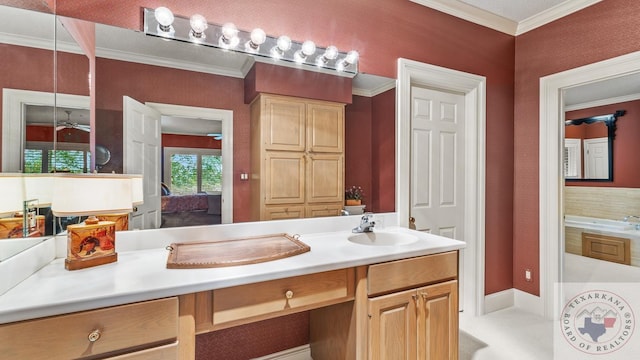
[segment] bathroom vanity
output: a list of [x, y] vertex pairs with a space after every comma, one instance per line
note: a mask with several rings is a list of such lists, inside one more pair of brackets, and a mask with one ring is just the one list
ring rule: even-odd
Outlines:
[[[299, 239], [311, 247], [309, 252], [278, 260], [248, 265], [203, 269], [166, 269], [167, 251], [163, 248], [146, 248], [138, 243], [129, 251], [119, 250], [119, 261], [113, 264], [71, 272], [64, 269], [63, 259], [57, 258], [0, 297], [0, 351], [6, 359], [108, 358], [121, 359], [193, 359], [195, 355], [195, 335], [297, 312], [310, 310], [311, 353], [314, 359], [444, 358], [456, 359], [458, 343], [458, 251], [465, 243], [437, 236], [394, 227], [379, 230], [394, 238], [413, 237], [415, 241], [394, 245], [364, 245], [348, 240], [352, 233], [347, 230], [302, 235]], [[156, 241], [159, 245], [173, 240], [168, 228]], [[149, 232], [138, 232], [138, 237]]]

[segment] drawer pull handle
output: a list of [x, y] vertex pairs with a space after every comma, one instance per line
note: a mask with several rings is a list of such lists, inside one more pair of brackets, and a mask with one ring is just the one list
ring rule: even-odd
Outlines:
[[93, 330], [88, 336], [88, 340], [91, 342], [95, 342], [100, 339], [101, 335], [101, 334], [100, 330], [96, 329], [97, 330]]
[[294, 294], [293, 291], [289, 290], [287, 290], [285, 294], [285, 297], [288, 299], [292, 299]]

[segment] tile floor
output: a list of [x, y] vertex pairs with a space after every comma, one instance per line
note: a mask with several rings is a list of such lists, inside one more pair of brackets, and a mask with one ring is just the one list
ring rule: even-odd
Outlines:
[[516, 308], [508, 308], [479, 317], [465, 316], [463, 312], [460, 317], [460, 360], [540, 360], [553, 359], [553, 322], [542, 317]]

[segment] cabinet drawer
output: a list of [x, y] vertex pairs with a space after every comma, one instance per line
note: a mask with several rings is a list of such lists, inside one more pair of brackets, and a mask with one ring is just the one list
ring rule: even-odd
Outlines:
[[307, 206], [306, 211], [306, 217], [310, 218], [313, 217], [339, 216], [343, 207], [341, 203], [336, 204], [331, 204], [311, 205]]
[[[96, 357], [102, 354], [113, 356], [129, 352], [175, 342], [177, 338], [178, 326], [178, 303], [177, 298], [164, 299], [45, 318], [0, 326], [0, 339], [12, 339], [0, 342], [0, 353], [4, 359], [78, 359]], [[93, 342], [88, 339], [92, 335], [97, 338]]]
[[108, 358], [110, 360], [174, 360], [178, 359], [178, 344], [176, 343], [171, 344], [127, 354]]
[[265, 206], [263, 211], [263, 215], [262, 220], [276, 220], [291, 219], [304, 218], [305, 210], [304, 206], [300, 205], [292, 205], [290, 206]]
[[373, 296], [398, 290], [407, 289], [420, 286], [426, 284], [457, 278], [458, 266], [458, 257], [457, 252], [450, 252], [394, 261], [390, 262], [372, 265], [368, 269], [368, 295]]
[[245, 322], [259, 320], [337, 303], [353, 299], [355, 282], [353, 268], [332, 271], [238, 286], [213, 291], [213, 327], [217, 328], [240, 324]]

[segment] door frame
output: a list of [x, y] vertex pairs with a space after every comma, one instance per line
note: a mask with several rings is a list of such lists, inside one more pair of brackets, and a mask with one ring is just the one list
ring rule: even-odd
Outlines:
[[[89, 109], [90, 105], [90, 100], [89, 96], [67, 94], [16, 89], [4, 88], [2, 92], [2, 100], [3, 104], [2, 117], [2, 172], [19, 172], [23, 171], [23, 154], [26, 143], [26, 128], [25, 109], [27, 105], [45, 106], [84, 109]], [[55, 127], [57, 119], [53, 119], [52, 126]], [[55, 149], [56, 138], [51, 139]], [[16, 148], [15, 143], [20, 140], [20, 146]], [[54, 110], [54, 118], [56, 113]]]
[[396, 97], [396, 211], [398, 215], [398, 224], [405, 227], [409, 226], [410, 188], [410, 175], [411, 87], [416, 85], [443, 91], [461, 93], [465, 96], [465, 140], [467, 145], [465, 151], [465, 181], [464, 231], [467, 244], [464, 259], [464, 274], [459, 277], [464, 298], [464, 309], [477, 316], [484, 314], [485, 268], [485, 212], [478, 209], [485, 209], [485, 152], [486, 142], [485, 138], [486, 126], [486, 77], [405, 59], [399, 57]]
[[204, 119], [203, 120], [221, 121], [222, 125], [222, 161], [223, 171], [222, 180], [223, 184], [222, 195], [222, 211], [221, 220], [222, 224], [233, 223], [233, 111], [229, 110], [178, 105], [160, 103], [146, 102], [146, 105], [158, 111], [165, 116], [169, 116]]
[[600, 81], [634, 73], [640, 72], [640, 51], [586, 65], [540, 78], [539, 147], [539, 235], [540, 311], [542, 315], [549, 319], [555, 319], [555, 309], [562, 309], [559, 297], [554, 296], [554, 288], [557, 283], [562, 281], [563, 252], [564, 246], [564, 183], [561, 156], [563, 152], [564, 126], [563, 116], [564, 108], [563, 91], [572, 87]]

